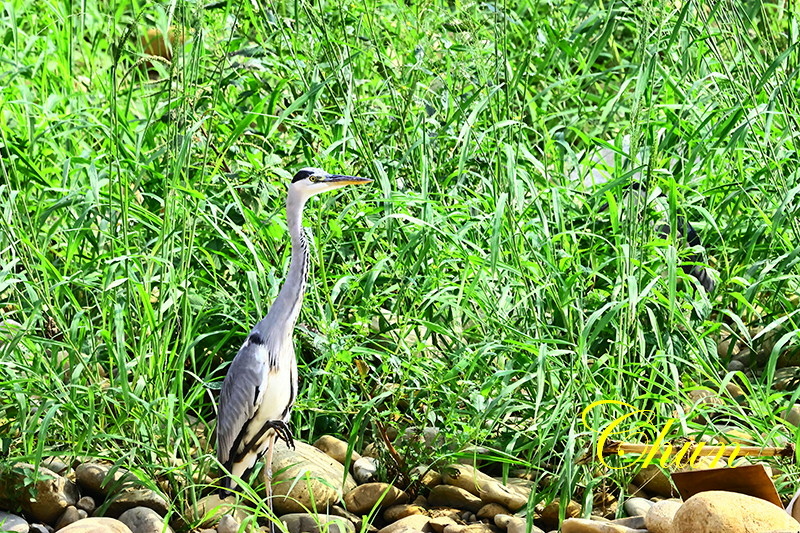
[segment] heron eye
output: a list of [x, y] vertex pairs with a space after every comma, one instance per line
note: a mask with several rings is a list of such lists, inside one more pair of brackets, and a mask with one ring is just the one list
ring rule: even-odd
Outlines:
[[312, 175], [307, 179], [313, 183], [319, 182], [321, 179], [321, 177], [317, 175]]

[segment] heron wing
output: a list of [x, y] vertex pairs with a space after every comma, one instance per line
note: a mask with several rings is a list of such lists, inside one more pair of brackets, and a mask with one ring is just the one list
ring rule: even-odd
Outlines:
[[269, 356], [266, 344], [254, 341], [252, 334], [245, 342], [230, 365], [220, 393], [217, 422], [217, 457], [220, 463], [227, 464], [235, 454], [234, 444], [256, 412], [267, 385], [269, 377], [268, 366]]

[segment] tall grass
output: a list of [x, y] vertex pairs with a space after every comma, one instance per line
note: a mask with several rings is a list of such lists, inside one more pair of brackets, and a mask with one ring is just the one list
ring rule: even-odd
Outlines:
[[[427, 447], [411, 439], [400, 448], [410, 466], [442, 463], [477, 445], [501, 475], [522, 465], [541, 483], [530, 504], [565, 496], [585, 499], [608, 473], [577, 462], [594, 440], [579, 418], [584, 407], [598, 399], [619, 399], [654, 412], [654, 427], [673, 415], [692, 388], [740, 382], [748, 392], [744, 411], [727, 395], [718, 415], [771, 441], [796, 437], [774, 417], [799, 395], [770, 391], [778, 348], [759, 372], [727, 374], [714, 344], [724, 327], [749, 340], [751, 323], [780, 325], [783, 343], [796, 344], [797, 236], [795, 13], [779, 4], [616, 2], [233, 3], [212, 9], [181, 3], [43, 4], [17, 0], [3, 5], [0, 84], [1, 212], [0, 446], [6, 461], [95, 456], [117, 461], [146, 479], [167, 479], [178, 503], [193, 502], [206, 488], [186, 481], [213, 470], [214, 397], [228, 361], [277, 293], [289, 256], [283, 205], [286, 180], [298, 167], [312, 165], [376, 178], [373, 188], [317, 199], [306, 209], [314, 271], [297, 332], [302, 385], [293, 422], [301, 440], [332, 432], [362, 446], [381, 428], [437, 428], [446, 446]], [[660, 236], [655, 215], [630, 204], [622, 189], [634, 178], [665, 194], [669, 223], [685, 217], [698, 228], [720, 283], [710, 298], [678, 267], [689, 253], [677, 232]], [[169, 61], [144, 56], [139, 39], [150, 29], [186, 28]], [[606, 185], [584, 186], [587, 156], [601, 146], [618, 153]], [[591, 418], [598, 427], [623, 412], [609, 408]], [[684, 418], [683, 431], [715, 431]], [[628, 475], [623, 471], [612, 478], [624, 490]]]

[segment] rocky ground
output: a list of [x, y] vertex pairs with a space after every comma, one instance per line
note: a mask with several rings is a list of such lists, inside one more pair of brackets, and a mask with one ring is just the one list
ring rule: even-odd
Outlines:
[[[422, 475], [420, 495], [412, 501], [406, 491], [376, 480], [377, 458], [354, 454], [346, 461], [347, 443], [326, 435], [311, 446], [297, 441], [295, 451], [280, 446], [275, 452], [274, 509], [288, 532], [372, 533], [514, 533], [554, 531], [560, 528], [565, 533], [662, 533], [799, 531], [800, 523], [782, 509], [763, 500], [734, 493], [715, 491], [701, 493], [684, 502], [675, 498], [668, 477], [655, 467], [640, 471], [629, 491], [638, 495], [623, 502], [623, 513], [618, 512], [619, 503], [612, 495], [596, 501], [590, 519], [582, 519], [581, 505], [573, 501], [562, 511], [566, 519], [559, 524], [560, 508], [558, 501], [525, 514], [533, 482], [523, 478], [496, 479], [469, 465], [455, 464]], [[254, 517], [232, 497], [222, 500], [216, 494], [208, 495], [191, 508], [176, 513], [165, 496], [143, 486], [127, 471], [97, 462], [85, 462], [71, 468], [57, 460], [39, 468], [34, 499], [25, 481], [36, 477], [33, 465], [20, 464], [0, 474], [0, 510], [0, 531], [86, 533], [90, 532], [153, 533], [191, 530], [197, 533], [235, 533], [241, 529], [269, 531], [265, 516]], [[611, 520], [622, 513], [628, 518]]]

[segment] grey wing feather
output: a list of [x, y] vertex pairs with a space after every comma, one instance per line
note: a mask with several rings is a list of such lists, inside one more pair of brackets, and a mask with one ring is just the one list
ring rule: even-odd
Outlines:
[[253, 415], [257, 406], [257, 399], [262, 380], [261, 372], [263, 365], [258, 356], [257, 347], [248, 339], [237, 354], [229, 368], [220, 393], [217, 429], [217, 457], [220, 463], [225, 464], [229, 461], [233, 452], [232, 448], [237, 437], [247, 422]]

